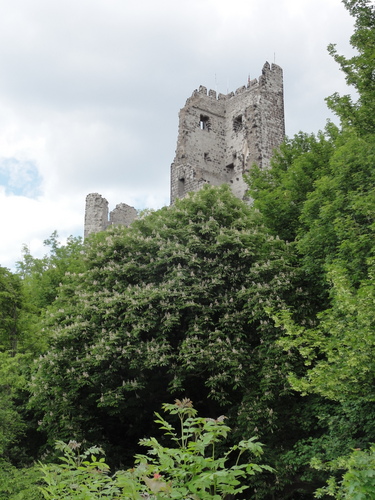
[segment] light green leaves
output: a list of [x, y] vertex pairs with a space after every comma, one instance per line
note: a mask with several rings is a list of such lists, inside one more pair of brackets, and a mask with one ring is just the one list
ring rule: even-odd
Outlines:
[[80, 451], [81, 444], [74, 441], [67, 443], [57, 442], [56, 448], [64, 453], [60, 459], [63, 465], [49, 464], [40, 466], [46, 484], [41, 489], [46, 500], [62, 499], [67, 500], [95, 500], [99, 498], [137, 500], [144, 498], [155, 500], [169, 499], [182, 500], [220, 500], [247, 490], [250, 486], [245, 482], [248, 477], [266, 470], [273, 473], [272, 467], [242, 461], [244, 455], [250, 453], [258, 457], [263, 453], [262, 446], [254, 437], [243, 441], [228, 450], [223, 456], [217, 455], [215, 448], [226, 438], [230, 428], [224, 424], [224, 416], [216, 419], [199, 417], [190, 400], [186, 398], [181, 401], [177, 399], [174, 404], [164, 404], [163, 408], [171, 415], [177, 415], [179, 419], [179, 428], [175, 428], [157, 413], [157, 421], [167, 436], [173, 436], [174, 447], [163, 446], [155, 437], [141, 439], [140, 444], [149, 448], [148, 455], [136, 455], [135, 466], [131, 469], [118, 471], [114, 476], [110, 476], [108, 467], [102, 458], [98, 459], [96, 454], [104, 452], [95, 446], [84, 452]]

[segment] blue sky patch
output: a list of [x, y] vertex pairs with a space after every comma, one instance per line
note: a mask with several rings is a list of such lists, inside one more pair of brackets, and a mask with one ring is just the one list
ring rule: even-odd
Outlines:
[[38, 197], [41, 193], [41, 188], [42, 178], [40, 175], [35, 163], [29, 160], [19, 160], [16, 158], [4, 158], [0, 158], [0, 185], [5, 186], [5, 194], [10, 195], [23, 196], [34, 199]]

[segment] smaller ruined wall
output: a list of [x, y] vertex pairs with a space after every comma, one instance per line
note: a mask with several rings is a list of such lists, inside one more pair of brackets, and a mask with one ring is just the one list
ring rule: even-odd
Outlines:
[[109, 213], [108, 208], [108, 201], [99, 194], [97, 193], [89, 193], [86, 198], [85, 218], [84, 227], [84, 238], [88, 237], [90, 234], [104, 231], [109, 225], [120, 225], [129, 226], [137, 217], [137, 212], [135, 208], [123, 203], [116, 205], [115, 209]]
[[108, 225], [108, 201], [104, 198], [98, 193], [89, 193], [86, 198], [85, 216], [84, 229], [84, 236], [85, 238], [91, 234], [99, 232], [105, 230]]
[[137, 217], [137, 212], [135, 208], [128, 205], [124, 203], [121, 203], [116, 206], [114, 210], [110, 212], [110, 216], [109, 223], [115, 225], [122, 225], [129, 226]]

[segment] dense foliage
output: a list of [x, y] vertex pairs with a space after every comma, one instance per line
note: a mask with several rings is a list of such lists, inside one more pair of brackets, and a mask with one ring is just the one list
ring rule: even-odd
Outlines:
[[20, 329], [20, 315], [22, 304], [22, 296], [21, 281], [18, 275], [13, 274], [6, 268], [0, 267], [0, 348], [3, 350], [10, 351], [13, 355], [17, 352], [19, 339], [21, 334]]
[[[375, 441], [374, 428], [375, 413], [373, 393], [375, 372], [372, 360], [374, 347], [374, 287], [375, 173], [374, 168], [375, 138], [373, 105], [375, 101], [374, 75], [375, 69], [375, 8], [372, 2], [351, 0], [343, 2], [356, 20], [356, 30], [350, 41], [358, 53], [350, 59], [338, 55], [332, 45], [330, 50], [346, 75], [347, 81], [358, 91], [358, 100], [336, 94], [328, 99], [328, 103], [341, 119], [342, 128], [335, 131], [331, 124], [318, 141], [307, 136], [299, 136], [285, 144], [274, 160], [273, 168], [267, 174], [255, 170], [252, 193], [267, 225], [278, 233], [282, 220], [271, 221], [272, 214], [277, 214], [280, 206], [287, 227], [291, 224], [298, 261], [312, 287], [317, 287], [318, 306], [321, 311], [312, 325], [294, 320], [289, 312], [270, 311], [271, 315], [283, 326], [287, 335], [278, 342], [286, 349], [304, 356], [306, 369], [304, 374], [291, 370], [289, 380], [294, 388], [304, 394], [315, 394], [321, 398], [319, 417], [322, 424], [326, 424], [326, 432], [318, 439], [312, 439], [309, 446], [315, 450], [315, 456], [328, 461], [328, 465], [318, 469], [334, 471], [337, 476], [330, 479], [329, 487], [320, 490], [319, 495], [327, 494], [339, 498], [373, 498], [373, 493], [370, 467], [373, 451], [359, 453], [359, 449], [368, 448]], [[294, 207], [296, 178], [303, 187], [302, 196]], [[324, 144], [325, 158], [322, 164], [317, 145]], [[341, 484], [339, 476], [340, 469], [347, 470]], [[310, 172], [312, 182], [303, 182]], [[318, 457], [323, 444], [324, 454]]]
[[[64, 454], [60, 459], [63, 463], [59, 465], [41, 465], [44, 485], [41, 489], [46, 500], [54, 500], [58, 498], [75, 498], [85, 500], [96, 498], [139, 500], [147, 497], [151, 500], [174, 499], [179, 500], [210, 499], [221, 500], [250, 489], [245, 479], [266, 470], [271, 471], [270, 467], [247, 462], [249, 454], [258, 457], [262, 455], [262, 445], [253, 438], [243, 440], [226, 451], [223, 456], [216, 457], [215, 449], [231, 430], [224, 422], [225, 417], [221, 416], [216, 419], [199, 417], [190, 400], [185, 398], [181, 401], [177, 399], [174, 404], [164, 404], [162, 408], [172, 416], [178, 416], [176, 427], [157, 413], [156, 421], [167, 436], [171, 438], [171, 446], [166, 447], [153, 437], [141, 440], [140, 444], [149, 448], [147, 455], [136, 455], [134, 466], [128, 470], [119, 470], [112, 477], [103, 457], [98, 459], [98, 454], [103, 454], [103, 450], [97, 447], [92, 447], [85, 451], [81, 450], [82, 443], [71, 441], [67, 444], [58, 441], [57, 446]], [[235, 461], [233, 465], [228, 464], [230, 458]]]
[[355, 55], [350, 58], [338, 54], [335, 45], [331, 44], [328, 49], [345, 75], [347, 84], [354, 88], [358, 96], [357, 102], [349, 95], [341, 96], [337, 93], [327, 99], [328, 105], [340, 118], [344, 128], [348, 127], [361, 136], [373, 136], [375, 129], [375, 104], [374, 100], [375, 86], [374, 72], [375, 66], [375, 14], [373, 0], [343, 0], [343, 4], [355, 20], [355, 31], [350, 40], [352, 46], [356, 51]]
[[333, 45], [328, 49], [357, 93], [357, 98], [335, 94], [326, 101], [340, 119], [340, 127], [330, 123], [318, 135], [301, 133], [285, 140], [266, 172], [254, 167], [248, 178], [252, 207], [233, 197], [228, 187], [206, 188], [157, 212], [148, 213], [129, 228], [114, 228], [86, 239], [71, 238], [61, 246], [56, 232], [45, 242], [50, 252], [40, 260], [33, 257], [26, 247], [16, 273], [0, 268], [0, 499], [40, 500], [40, 470], [32, 465], [35, 459], [42, 459], [45, 472], [53, 469], [55, 440], [86, 440], [89, 446], [103, 446], [111, 467], [131, 467], [141, 439], [158, 446], [156, 452], [169, 449], [168, 438], [161, 436], [152, 416], [166, 400], [191, 398], [205, 418], [225, 414], [233, 431], [212, 455], [212, 464], [233, 445], [256, 436], [264, 444], [262, 462], [274, 468], [248, 479], [252, 499], [310, 499], [315, 496], [354, 499], [373, 499], [373, 463], [375, 435], [374, 353], [375, 178], [374, 81], [375, 67], [375, 8], [371, 0], [343, 0], [345, 6], [355, 19], [355, 32], [350, 41], [357, 54], [350, 58], [339, 55]]
[[[195, 400], [209, 415], [225, 411], [240, 435], [256, 433], [266, 443], [273, 443], [273, 454], [280, 445], [281, 437], [290, 424], [288, 419], [297, 402], [285, 378], [294, 358], [274, 345], [279, 333], [264, 311], [264, 306], [280, 309], [297, 303], [300, 315], [306, 299], [286, 243], [267, 233], [250, 207], [233, 196], [227, 186], [217, 188], [209, 187], [139, 221], [127, 229], [115, 229], [92, 238], [85, 251], [86, 272], [68, 276], [44, 323], [47, 338], [51, 338], [49, 350], [38, 361], [32, 384], [31, 407], [42, 411], [40, 420], [50, 439], [84, 438], [106, 447], [110, 458], [129, 460], [127, 453], [133, 454], [140, 435], [147, 429], [151, 429], [153, 412], [158, 410], [163, 400], [183, 395]], [[294, 421], [294, 433], [283, 446], [295, 441], [299, 431], [298, 423]]]

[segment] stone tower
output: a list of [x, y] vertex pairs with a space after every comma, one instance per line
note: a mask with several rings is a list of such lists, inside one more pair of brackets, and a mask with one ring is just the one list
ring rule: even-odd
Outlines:
[[136, 209], [124, 203], [118, 204], [114, 210], [109, 213], [108, 206], [108, 201], [99, 194], [97, 193], [92, 193], [87, 195], [86, 200], [84, 231], [84, 236], [85, 238], [91, 234], [105, 230], [109, 225], [120, 225], [129, 226], [137, 217], [137, 213]]
[[276, 64], [269, 65], [266, 61], [263, 67], [261, 77], [248, 82], [247, 86], [240, 87], [235, 93], [216, 95], [216, 91], [208, 90], [202, 86], [193, 93], [179, 113], [179, 128], [176, 155], [171, 167], [171, 203], [184, 196], [190, 191], [197, 191], [206, 183], [217, 185], [228, 183], [237, 197], [244, 198], [247, 187], [243, 179], [243, 174], [249, 171], [252, 164], [256, 163], [262, 168], [267, 168], [274, 149], [280, 145], [285, 135], [283, 90], [283, 78], [282, 69]]

